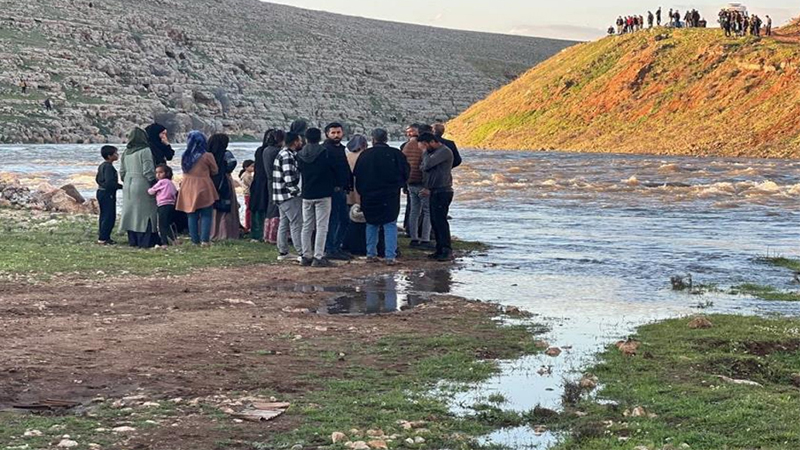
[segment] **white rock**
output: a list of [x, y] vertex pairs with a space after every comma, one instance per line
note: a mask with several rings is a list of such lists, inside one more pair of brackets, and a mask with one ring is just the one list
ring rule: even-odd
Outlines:
[[57, 445], [57, 447], [62, 448], [71, 448], [76, 447], [79, 445], [76, 441], [68, 439], [62, 439]]
[[119, 426], [121, 427], [116, 427], [112, 429], [113, 432], [118, 433], [125, 433], [132, 432], [136, 431], [136, 429], [132, 427], [128, 426]]
[[39, 437], [43, 435], [43, 434], [40, 430], [32, 429], [30, 430], [26, 430], [23, 436], [26, 437]]

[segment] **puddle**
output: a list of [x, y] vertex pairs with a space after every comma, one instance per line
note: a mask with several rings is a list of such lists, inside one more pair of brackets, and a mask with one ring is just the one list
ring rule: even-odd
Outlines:
[[522, 427], [507, 428], [498, 430], [480, 439], [479, 443], [483, 445], [501, 443], [509, 448], [524, 450], [541, 449], [547, 449], [558, 443], [559, 439], [558, 435], [549, 431], [542, 433], [537, 433], [531, 426], [520, 426]]

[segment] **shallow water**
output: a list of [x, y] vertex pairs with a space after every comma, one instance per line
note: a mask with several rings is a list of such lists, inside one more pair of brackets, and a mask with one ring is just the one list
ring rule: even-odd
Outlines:
[[[788, 272], [759, 264], [754, 258], [770, 254], [799, 256], [800, 161], [750, 160], [552, 153], [466, 151], [464, 166], [456, 170], [456, 201], [452, 210], [454, 235], [486, 242], [494, 247], [484, 256], [474, 256], [452, 271], [379, 280], [372, 290], [346, 293], [329, 307], [333, 313], [389, 312], [441, 292], [516, 306], [535, 314], [534, 320], [551, 326], [545, 337], [552, 345], [571, 348], [557, 358], [533, 356], [503, 363], [503, 374], [458, 397], [453, 406], [457, 411], [493, 393], [503, 393], [510, 401], [505, 407], [523, 411], [538, 405], [559, 409], [563, 377], [576, 378], [603, 347], [631, 332], [638, 325], [665, 318], [697, 313], [699, 303], [714, 302], [705, 312], [730, 312], [748, 314], [800, 314], [800, 305], [769, 302], [717, 293], [696, 296], [670, 290], [670, 276], [692, 273], [695, 283], [729, 286], [744, 282], [766, 283], [783, 289], [793, 289]], [[29, 184], [74, 182], [87, 193], [92, 191], [96, 146], [0, 146], [0, 172], [14, 172]], [[525, 427], [497, 432], [486, 439], [516, 448], [545, 448], [558, 438], [549, 434], [536, 436], [530, 428]], [[240, 161], [251, 157], [256, 144], [236, 144], [233, 149]], [[549, 368], [550, 374], [539, 375], [541, 367]]]

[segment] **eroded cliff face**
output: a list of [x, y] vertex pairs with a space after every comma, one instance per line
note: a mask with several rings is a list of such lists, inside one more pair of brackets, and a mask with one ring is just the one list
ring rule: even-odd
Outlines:
[[[98, 142], [123, 140], [132, 127], [156, 120], [166, 125], [177, 139], [193, 129], [259, 138], [268, 127], [284, 126], [300, 116], [318, 125], [334, 119], [345, 123], [354, 132], [380, 125], [397, 134], [406, 122], [451, 118], [530, 67], [573, 43], [562, 41], [454, 31], [335, 15], [248, 0], [0, 0], [3, 16], [0, 22], [0, 142]], [[48, 112], [42, 103], [49, 97], [54, 110]], [[28, 85], [27, 94], [19, 87], [23, 79]]]
[[450, 130], [463, 146], [502, 149], [538, 149], [593, 152], [793, 158], [800, 156], [800, 55], [800, 47], [783, 32], [779, 38], [725, 38], [721, 30], [701, 29], [672, 30], [660, 28], [578, 45], [556, 55], [470, 108], [450, 123]]

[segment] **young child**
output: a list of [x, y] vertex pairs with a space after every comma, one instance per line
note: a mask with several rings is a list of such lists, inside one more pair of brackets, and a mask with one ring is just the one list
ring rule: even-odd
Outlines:
[[111, 234], [115, 225], [116, 217], [116, 201], [117, 191], [123, 187], [119, 182], [117, 171], [112, 164], [119, 159], [118, 149], [113, 146], [103, 146], [101, 149], [101, 155], [104, 161], [98, 168], [96, 179], [98, 186], [96, 197], [97, 197], [100, 212], [99, 217], [99, 232], [98, 245], [112, 245], [116, 243], [111, 238]]
[[243, 187], [245, 204], [245, 232], [250, 234], [252, 219], [250, 208], [250, 191], [254, 176], [255, 168], [255, 162], [252, 160], [245, 160], [242, 166], [242, 169], [239, 175]]
[[156, 196], [158, 211], [158, 230], [161, 242], [161, 246], [169, 246], [176, 238], [172, 230], [172, 219], [175, 209], [178, 193], [177, 189], [172, 181], [173, 175], [172, 169], [168, 166], [163, 164], [156, 167], [155, 171], [157, 180], [156, 184], [148, 190], [148, 194]]

